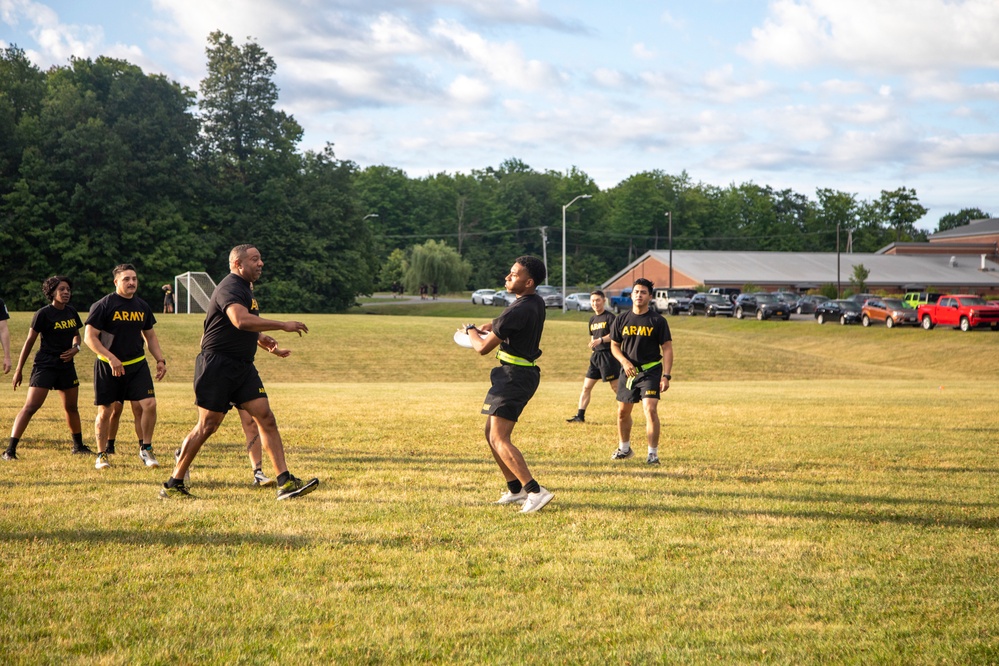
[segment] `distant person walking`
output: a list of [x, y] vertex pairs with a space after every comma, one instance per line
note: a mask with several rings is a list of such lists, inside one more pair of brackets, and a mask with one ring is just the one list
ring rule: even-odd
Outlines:
[[64, 276], [52, 276], [42, 283], [42, 292], [50, 303], [35, 313], [13, 374], [12, 385], [15, 391], [22, 383], [22, 371], [36, 340], [41, 337], [40, 348], [34, 357], [25, 404], [15, 418], [8, 446], [2, 457], [6, 460], [17, 460], [17, 446], [31, 419], [44, 403], [50, 390], [61, 392], [63, 406], [73, 442], [72, 454], [90, 454], [94, 453], [83, 444], [81, 419], [78, 408], [79, 381], [73, 360], [80, 350], [80, 329], [84, 326], [77, 311], [69, 305], [72, 291], [72, 282]]
[[175, 306], [175, 300], [171, 285], [167, 284], [162, 287], [164, 292], [163, 313], [173, 313]]
[[135, 267], [130, 264], [120, 264], [113, 269], [115, 291], [102, 298], [93, 306], [85, 323], [85, 342], [97, 356], [94, 367], [94, 404], [98, 407], [95, 425], [98, 452], [95, 467], [101, 470], [110, 467], [107, 450], [108, 435], [115, 410], [114, 403], [132, 402], [141, 432], [138, 457], [146, 467], [159, 467], [153, 453], [152, 442], [157, 417], [154, 385], [145, 354], [147, 344], [156, 364], [156, 381], [161, 380], [167, 373], [166, 361], [153, 327], [156, 322], [153, 312], [147, 302], [137, 295], [138, 281]]
[[547, 276], [544, 263], [536, 257], [522, 256], [516, 260], [505, 280], [505, 290], [516, 295], [515, 301], [494, 320], [480, 328], [470, 325], [464, 327], [475, 350], [483, 356], [498, 348], [496, 355], [501, 364], [490, 372], [491, 387], [485, 399], [481, 413], [487, 416], [485, 436], [494, 458], [507, 483], [507, 489], [495, 504], [523, 504], [522, 513], [538, 512], [552, 500], [553, 494], [534, 479], [521, 452], [512, 442], [512, 432], [521, 413], [537, 390], [540, 380], [540, 370], [535, 363], [541, 354], [540, 344], [546, 315], [544, 299], [534, 292]]
[[261, 276], [264, 263], [258, 248], [245, 243], [232, 248], [229, 257], [230, 272], [215, 288], [206, 313], [200, 353], [196, 359], [194, 387], [199, 416], [198, 423], [186, 438], [172, 474], [160, 491], [160, 497], [166, 499], [185, 499], [193, 497], [184, 484], [185, 475], [204, 443], [218, 428], [233, 404], [245, 410], [258, 426], [261, 439], [277, 474], [277, 499], [281, 500], [303, 496], [315, 490], [320, 482], [315, 478], [305, 482], [292, 475], [287, 468], [282, 439], [265, 390], [254, 363], [256, 347], [268, 345], [264, 332], [278, 330], [301, 335], [308, 332], [306, 324], [295, 321], [282, 322], [261, 318], [251, 285]]
[[633, 456], [630, 440], [633, 421], [632, 414], [634, 404], [641, 402], [645, 413], [648, 448], [647, 465], [659, 465], [658, 448], [660, 433], [660, 422], [657, 409], [661, 394], [669, 388], [673, 358], [672, 338], [668, 324], [663, 317], [649, 308], [654, 283], [644, 278], [639, 278], [634, 283], [631, 294], [633, 309], [615, 318], [611, 330], [611, 346], [613, 355], [619, 360], [626, 380], [620, 381], [617, 391], [619, 444], [611, 458], [617, 460]]
[[2, 364], [3, 374], [9, 373], [11, 369], [10, 336], [8, 325], [8, 321], [10, 317], [4, 301], [0, 298], [0, 347], [2, 347], [3, 356], [3, 360]]
[[590, 293], [590, 303], [594, 313], [589, 320], [588, 327], [590, 335], [588, 346], [591, 351], [589, 365], [585, 374], [582, 391], [579, 398], [577, 415], [566, 420], [570, 423], [585, 423], [585, 412], [590, 402], [592, 389], [599, 380], [609, 383], [611, 389], [616, 395], [618, 388], [618, 380], [621, 370], [620, 364], [611, 352], [611, 326], [615, 318], [613, 313], [606, 311], [606, 298], [603, 291], [597, 290]]

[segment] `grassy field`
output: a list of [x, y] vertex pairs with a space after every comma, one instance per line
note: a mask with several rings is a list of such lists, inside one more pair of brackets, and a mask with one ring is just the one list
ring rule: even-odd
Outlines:
[[[460, 321], [484, 322], [499, 309], [435, 303], [433, 316], [298, 315], [312, 330], [305, 338], [280, 336], [292, 358], [258, 358], [286, 443], [293, 473], [321, 477], [321, 489], [300, 501], [275, 503], [273, 491], [253, 489], [236, 419], [227, 421], [194, 463], [192, 486], [198, 502], [164, 503], [155, 494], [169, 471], [141, 469], [130, 433], [108, 472], [97, 473], [90, 458], [73, 457], [56, 395], [35, 418], [21, 442], [21, 461], [0, 464], [0, 549], [7, 573], [0, 588], [3, 663], [636, 663], [999, 663], [999, 494], [995, 415], [999, 333], [826, 327], [808, 323], [671, 318], [677, 356], [673, 386], [663, 402], [662, 467], [647, 469], [642, 460], [610, 461], [616, 438], [613, 397], [598, 385], [584, 426], [569, 426], [586, 360], [584, 315], [550, 313], [543, 346], [541, 387], [514, 434], [539, 480], [557, 494], [541, 513], [524, 517], [510, 507], [491, 506], [504, 487], [482, 439], [480, 407], [493, 361], [454, 346], [449, 335]], [[174, 315], [157, 325], [171, 373], [158, 387], [157, 451], [164, 462], [196, 418], [190, 381], [201, 318]], [[84, 420], [92, 419], [89, 352], [78, 359]], [[24, 400], [7, 386], [0, 394], [0, 417], [6, 428]], [[31, 315], [14, 312], [11, 331], [18, 350]]]

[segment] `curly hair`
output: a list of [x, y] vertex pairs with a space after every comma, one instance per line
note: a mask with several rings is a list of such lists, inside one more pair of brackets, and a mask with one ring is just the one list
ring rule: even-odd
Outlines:
[[60, 283], [65, 282], [72, 289], [72, 283], [70, 279], [61, 275], [57, 275], [47, 278], [42, 284], [42, 291], [47, 300], [51, 301]]

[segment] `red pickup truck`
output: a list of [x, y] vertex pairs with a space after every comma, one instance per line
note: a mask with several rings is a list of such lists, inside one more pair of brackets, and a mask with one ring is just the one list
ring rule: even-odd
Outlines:
[[974, 328], [982, 326], [990, 325], [993, 330], [999, 329], [999, 307], [991, 306], [983, 299], [974, 295], [956, 294], [945, 294], [939, 298], [936, 304], [928, 304], [920, 305], [917, 310], [918, 319], [924, 329], [929, 330], [938, 325], [947, 325], [959, 328], [963, 331], [969, 331]]

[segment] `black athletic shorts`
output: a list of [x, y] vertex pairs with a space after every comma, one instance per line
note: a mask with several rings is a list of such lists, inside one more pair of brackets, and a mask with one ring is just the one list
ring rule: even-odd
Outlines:
[[194, 387], [197, 405], [212, 412], [227, 413], [232, 406], [238, 406], [255, 399], [268, 397], [254, 363], [218, 354], [203, 352], [197, 356], [195, 366]]
[[540, 381], [540, 369], [535, 366], [531, 367], [518, 366], [509, 364], [501, 364], [490, 372], [491, 387], [484, 401], [481, 414], [488, 415], [495, 415], [516, 422], [524, 409], [538, 388]]
[[149, 369], [148, 363], [144, 360], [125, 366], [125, 374], [120, 377], [113, 376], [111, 366], [106, 362], [96, 359], [94, 369], [94, 405], [109, 405], [115, 402], [138, 401], [155, 397], [155, 393], [152, 376]]
[[43, 367], [33, 366], [28, 386], [52, 390], [64, 391], [78, 387], [79, 381], [74, 362], [63, 363], [61, 367]]
[[591, 379], [601, 379], [605, 382], [616, 380], [619, 376], [621, 372], [620, 364], [610, 351], [595, 351], [591, 354], [589, 366], [584, 377]]
[[631, 389], [627, 387], [627, 376], [622, 372], [620, 380], [618, 384], [617, 401], [627, 403], [639, 403], [644, 399], [649, 398], [660, 399], [660, 384], [662, 377], [662, 365], [660, 364], [638, 375], [632, 384]]

